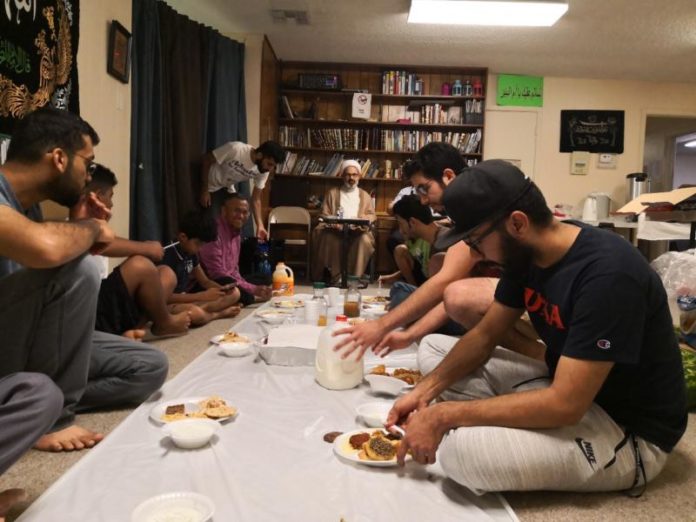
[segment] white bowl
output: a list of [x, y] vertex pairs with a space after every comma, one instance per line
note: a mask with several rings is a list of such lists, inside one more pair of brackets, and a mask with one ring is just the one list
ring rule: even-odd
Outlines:
[[365, 380], [370, 384], [371, 388], [374, 393], [384, 394], [394, 396], [398, 395], [402, 390], [408, 386], [406, 382], [397, 378], [388, 376], [371, 374], [365, 375]]
[[173, 520], [177, 516], [176, 520], [191, 520], [195, 522], [208, 522], [214, 515], [214, 505], [211, 499], [198, 493], [190, 492], [173, 492], [156, 496], [146, 500], [137, 506], [131, 516], [131, 522], [147, 522]]
[[207, 445], [220, 428], [220, 424], [210, 419], [187, 419], [170, 423], [164, 426], [164, 430], [170, 437], [176, 446], [183, 449], [195, 449]]
[[218, 352], [229, 357], [242, 357], [247, 355], [253, 352], [254, 347], [254, 343], [250, 342], [233, 342], [231, 343], [220, 343], [218, 346]]
[[256, 315], [260, 320], [269, 324], [281, 324], [289, 318], [293, 317], [293, 312], [288, 310], [270, 309], [263, 309], [258, 311], [257, 311]]
[[378, 402], [372, 402], [370, 403], [366, 403], [361, 405], [356, 408], [356, 413], [368, 427], [379, 428], [383, 427], [386, 421], [388, 414], [392, 407], [392, 403]]

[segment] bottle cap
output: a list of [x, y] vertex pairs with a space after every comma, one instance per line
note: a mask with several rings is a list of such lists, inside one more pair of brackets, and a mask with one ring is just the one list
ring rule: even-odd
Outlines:
[[316, 289], [324, 289], [326, 286], [327, 285], [323, 282], [314, 282], [313, 284], [313, 288]]
[[347, 316], [342, 314], [340, 314], [336, 316], [336, 322], [347, 322], [348, 320]]

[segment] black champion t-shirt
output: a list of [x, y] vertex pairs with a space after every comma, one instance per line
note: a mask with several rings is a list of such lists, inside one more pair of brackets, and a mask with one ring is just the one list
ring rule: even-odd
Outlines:
[[639, 252], [627, 241], [611, 232], [571, 223], [582, 227], [578, 237], [566, 255], [556, 265], [543, 269], [532, 266], [523, 281], [516, 281], [504, 276], [496, 289], [495, 300], [506, 306], [526, 309], [540, 337], [547, 344], [546, 361], [552, 377], [561, 356], [587, 360], [611, 361], [615, 363], [595, 400], [620, 426], [669, 452], [685, 432], [687, 418], [685, 382], [678, 344], [674, 333], [665, 290], [659, 278]]

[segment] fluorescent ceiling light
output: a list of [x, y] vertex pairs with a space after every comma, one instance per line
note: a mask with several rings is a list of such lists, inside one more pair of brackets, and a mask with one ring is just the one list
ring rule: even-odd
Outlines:
[[685, 142], [684, 145], [685, 147], [692, 148], [696, 148], [696, 140], [690, 140], [692, 141]]
[[467, 25], [508, 26], [552, 26], [568, 9], [568, 4], [564, 2], [529, 1], [459, 0], [411, 0], [411, 6], [408, 19], [409, 23]]

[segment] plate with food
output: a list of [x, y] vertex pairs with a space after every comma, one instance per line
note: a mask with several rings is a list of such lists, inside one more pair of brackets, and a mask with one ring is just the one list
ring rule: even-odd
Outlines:
[[[339, 457], [357, 463], [369, 466], [382, 467], [397, 466], [396, 454], [400, 444], [400, 436], [391, 434], [382, 429], [370, 430], [360, 429], [343, 433], [334, 440], [334, 453]], [[411, 459], [410, 455], [406, 455], [406, 461]]]
[[252, 343], [252, 339], [247, 336], [241, 334], [231, 330], [223, 334], [220, 334], [215, 336], [210, 339], [210, 343], [218, 345], [224, 344], [237, 343]]
[[238, 412], [236, 408], [229, 405], [228, 401], [218, 396], [209, 396], [207, 397], [197, 397], [183, 398], [166, 401], [157, 404], [151, 409], [149, 417], [156, 423], [161, 424], [194, 418], [212, 419], [222, 423], [235, 417]]
[[291, 309], [273, 308], [266, 308], [255, 311], [255, 315], [262, 321], [271, 324], [279, 324], [292, 317], [293, 317], [293, 313]]
[[386, 306], [389, 302], [389, 298], [385, 296], [362, 296], [362, 304], [377, 305]]
[[406, 390], [410, 389], [422, 379], [422, 375], [419, 370], [407, 368], [388, 368], [383, 365], [378, 365], [370, 370], [365, 376], [365, 379], [369, 384], [374, 393], [390, 395], [395, 396]]
[[290, 299], [284, 298], [286, 299], [275, 299], [272, 301], [272, 305], [277, 308], [282, 309], [291, 310], [300, 308], [304, 307], [304, 301], [300, 299]]

